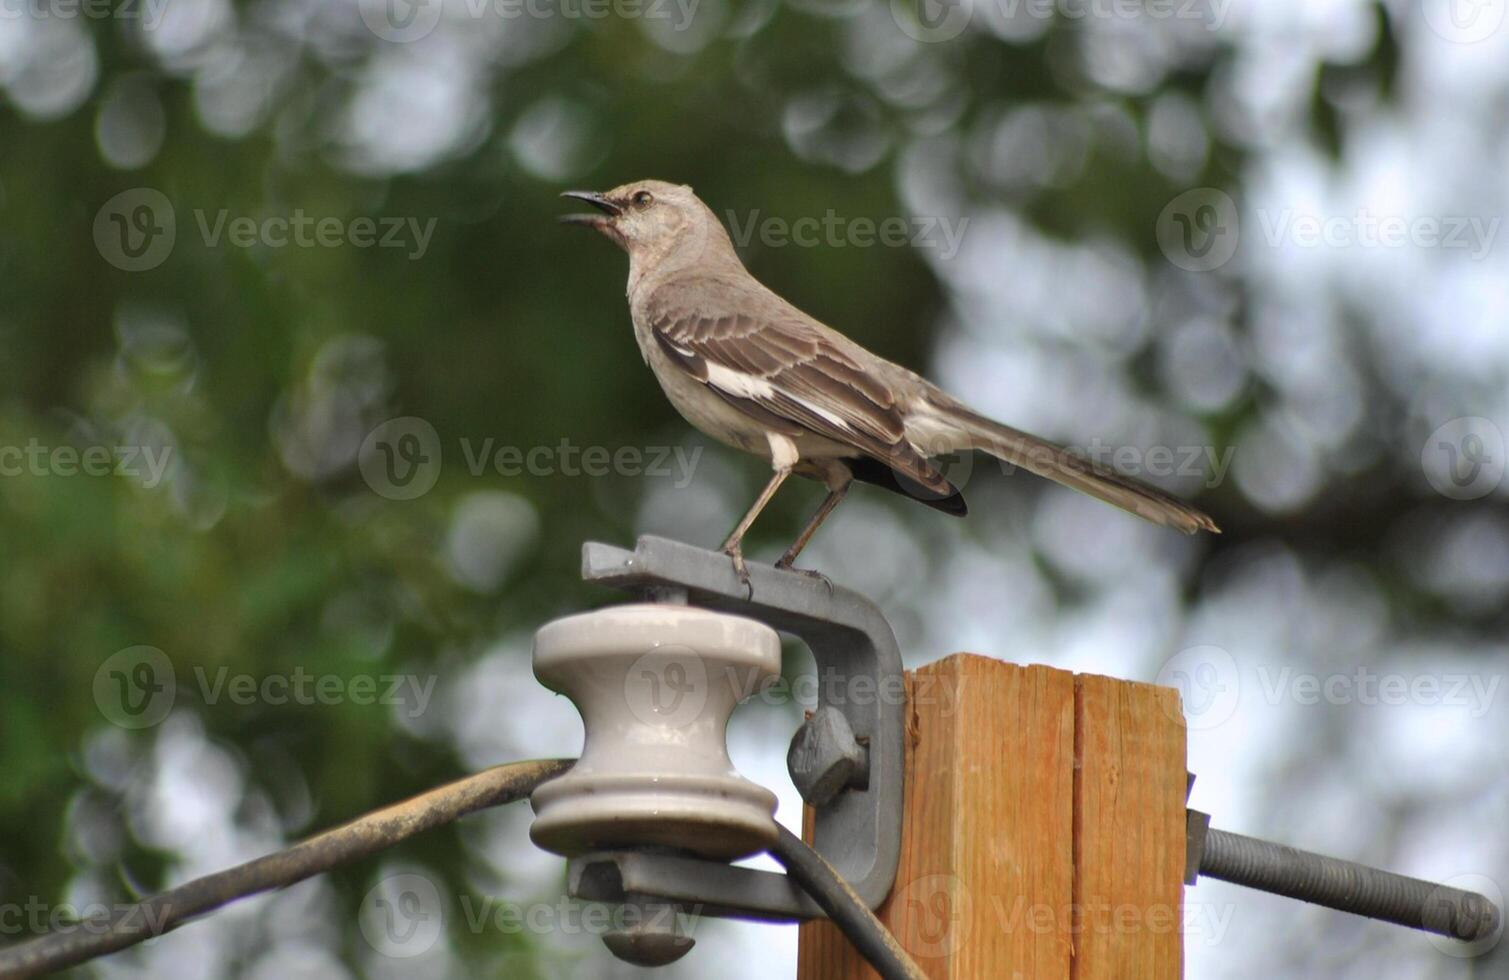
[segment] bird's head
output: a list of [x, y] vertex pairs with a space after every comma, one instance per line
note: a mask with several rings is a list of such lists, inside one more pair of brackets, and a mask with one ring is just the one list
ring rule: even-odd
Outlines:
[[586, 201], [601, 213], [565, 215], [561, 221], [593, 227], [618, 244], [636, 261], [657, 264], [674, 256], [684, 262], [692, 252], [700, 255], [712, 243], [716, 247], [728, 242], [727, 236], [717, 218], [689, 187], [656, 180], [643, 180], [625, 184], [605, 192], [565, 191], [562, 196]]

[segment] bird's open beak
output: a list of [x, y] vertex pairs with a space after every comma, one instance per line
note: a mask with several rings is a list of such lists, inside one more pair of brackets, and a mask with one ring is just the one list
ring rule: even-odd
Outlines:
[[581, 224], [603, 229], [610, 224], [612, 218], [616, 217], [622, 213], [623, 208], [598, 192], [588, 191], [566, 191], [560, 196], [585, 201], [598, 209], [604, 214], [570, 214], [561, 216], [559, 220], [564, 223]]

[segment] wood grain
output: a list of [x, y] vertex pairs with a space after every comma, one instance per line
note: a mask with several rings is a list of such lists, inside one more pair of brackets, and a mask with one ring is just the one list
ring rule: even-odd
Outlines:
[[1183, 976], [1182, 904], [1185, 851], [1186, 731], [1177, 690], [1093, 675], [1075, 677], [1074, 893], [1077, 916], [1073, 980], [1166, 980]]
[[[878, 915], [933, 980], [982, 977], [1027, 980], [1068, 976], [1071, 944], [1058, 923], [1068, 912], [1072, 895], [1073, 675], [1041, 666], [1026, 667], [972, 655], [954, 655], [907, 675], [913, 725], [907, 753], [906, 817], [896, 887]], [[798, 977], [810, 980], [876, 977], [829, 923], [811, 923], [801, 927]]]
[[[1175, 980], [1183, 974], [1180, 917], [1183, 866], [1184, 732], [1177, 691], [960, 653], [907, 674], [911, 721], [906, 758], [906, 817], [896, 886], [877, 914], [932, 980]], [[800, 927], [798, 980], [868, 980], [877, 976], [833, 926], [819, 921]]]

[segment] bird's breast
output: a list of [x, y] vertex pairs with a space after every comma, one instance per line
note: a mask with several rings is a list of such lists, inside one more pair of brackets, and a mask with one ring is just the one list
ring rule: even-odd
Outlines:
[[703, 433], [732, 447], [763, 456], [769, 456], [769, 446], [762, 427], [747, 415], [735, 408], [674, 362], [654, 340], [649, 327], [636, 317], [635, 328], [636, 340], [643, 356], [670, 402], [687, 421]]

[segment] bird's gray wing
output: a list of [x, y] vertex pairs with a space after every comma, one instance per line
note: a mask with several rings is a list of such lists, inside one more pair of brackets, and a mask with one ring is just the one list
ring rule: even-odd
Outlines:
[[947, 496], [955, 491], [937, 469], [907, 443], [902, 415], [889, 388], [838, 345], [800, 317], [782, 311], [762, 317], [716, 309], [698, 309], [672, 303], [654, 303], [649, 310], [651, 332], [663, 351], [725, 401], [781, 434], [793, 436], [808, 430], [881, 462], [930, 491]]

